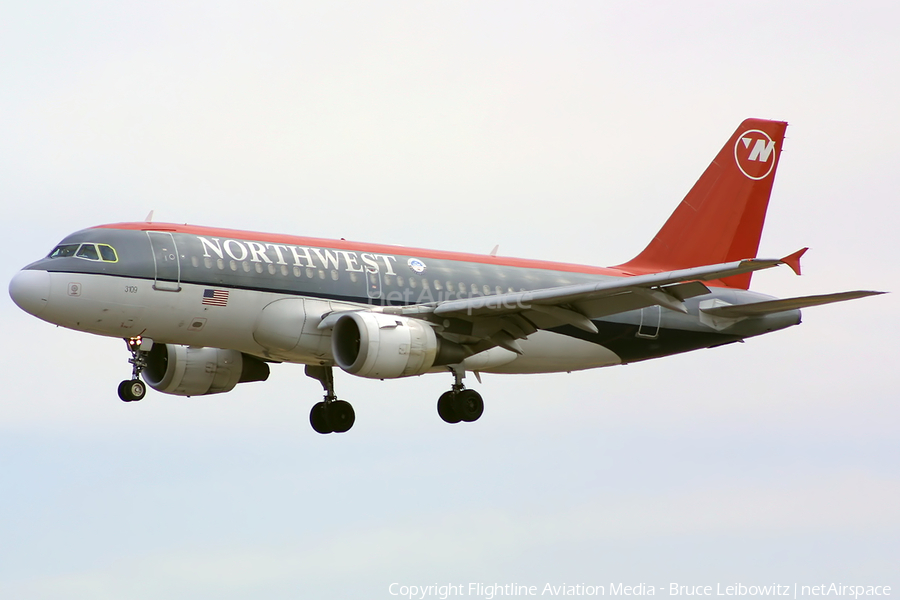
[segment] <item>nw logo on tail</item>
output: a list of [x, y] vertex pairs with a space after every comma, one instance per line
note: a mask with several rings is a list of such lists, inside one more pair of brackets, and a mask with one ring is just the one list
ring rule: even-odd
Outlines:
[[771, 174], [774, 168], [776, 155], [775, 143], [768, 134], [760, 130], [748, 130], [739, 135], [735, 143], [734, 152], [736, 164], [743, 174], [752, 180], [761, 180]]

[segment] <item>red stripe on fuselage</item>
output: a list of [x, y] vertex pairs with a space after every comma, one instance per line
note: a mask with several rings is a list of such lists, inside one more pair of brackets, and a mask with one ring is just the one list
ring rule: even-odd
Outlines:
[[118, 223], [95, 226], [94, 229], [112, 229], [146, 231], [160, 231], [248, 241], [256, 241], [298, 246], [315, 247], [393, 255], [505, 266], [555, 271], [623, 277], [632, 274], [616, 269], [547, 261], [441, 251], [399, 246], [383, 245], [348, 241], [313, 238], [199, 226], [186, 224], [182, 225], [163, 223]]

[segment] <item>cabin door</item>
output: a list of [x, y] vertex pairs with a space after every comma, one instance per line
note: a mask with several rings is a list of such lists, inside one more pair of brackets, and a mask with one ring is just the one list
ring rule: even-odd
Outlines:
[[177, 292], [181, 290], [180, 281], [180, 262], [175, 241], [173, 235], [168, 232], [160, 232], [148, 231], [147, 234], [151, 244], [154, 261], [155, 273], [154, 289], [164, 291], [173, 291]]

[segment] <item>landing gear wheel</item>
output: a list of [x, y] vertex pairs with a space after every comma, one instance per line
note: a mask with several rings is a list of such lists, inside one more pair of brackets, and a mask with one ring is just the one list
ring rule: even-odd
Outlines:
[[451, 424], [460, 422], [462, 420], [454, 405], [454, 392], [449, 391], [442, 394], [439, 399], [437, 405], [437, 409], [440, 417], [446, 422]]
[[481, 395], [475, 391], [468, 388], [457, 393], [454, 399], [453, 406], [456, 413], [462, 421], [469, 422], [476, 421], [483, 414], [484, 408], [484, 404]]
[[152, 347], [152, 340], [149, 340], [148, 348], [147, 352], [141, 349], [144, 341], [141, 336], [130, 338], [126, 338], [125, 341], [132, 356], [128, 361], [133, 367], [131, 380], [122, 381], [118, 387], [118, 394], [121, 400], [126, 402], [137, 401], [141, 400], [145, 396], [146, 390], [146, 386], [140, 378], [142, 370], [147, 367], [147, 358], [149, 354], [149, 348]]
[[146, 386], [141, 380], [137, 379], [123, 381], [119, 384], [118, 391], [119, 398], [126, 402], [137, 401], [141, 400], [145, 395], [146, 391]]
[[312, 427], [317, 433], [324, 434], [332, 433], [334, 430], [331, 426], [327, 408], [325, 402], [317, 402], [312, 408], [310, 412], [310, 423]]
[[332, 402], [326, 407], [329, 421], [335, 433], [342, 433], [347, 431], [351, 428], [355, 421], [355, 413], [350, 403], [342, 400], [337, 400]]
[[305, 369], [306, 375], [319, 381], [322, 385], [325, 392], [324, 402], [319, 402], [314, 405], [310, 413], [310, 423], [315, 431], [322, 434], [331, 433], [342, 433], [348, 431], [353, 425], [355, 421], [355, 413], [350, 403], [337, 399], [335, 394], [332, 367], [324, 365], [307, 365]]

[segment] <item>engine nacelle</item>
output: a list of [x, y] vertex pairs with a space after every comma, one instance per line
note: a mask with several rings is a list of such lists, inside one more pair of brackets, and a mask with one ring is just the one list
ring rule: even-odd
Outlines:
[[354, 312], [341, 316], [335, 323], [332, 334], [332, 353], [337, 364], [345, 371], [362, 377], [382, 379], [424, 374], [433, 366], [438, 353], [438, 342], [436, 334], [430, 325], [417, 319], [371, 312]]
[[186, 396], [204, 395], [227, 392], [233, 389], [237, 383], [267, 380], [269, 373], [269, 367], [265, 362], [235, 350], [189, 347], [180, 345], [154, 344], [149, 353], [147, 366], [142, 372], [143, 379], [153, 388], [163, 393]]

